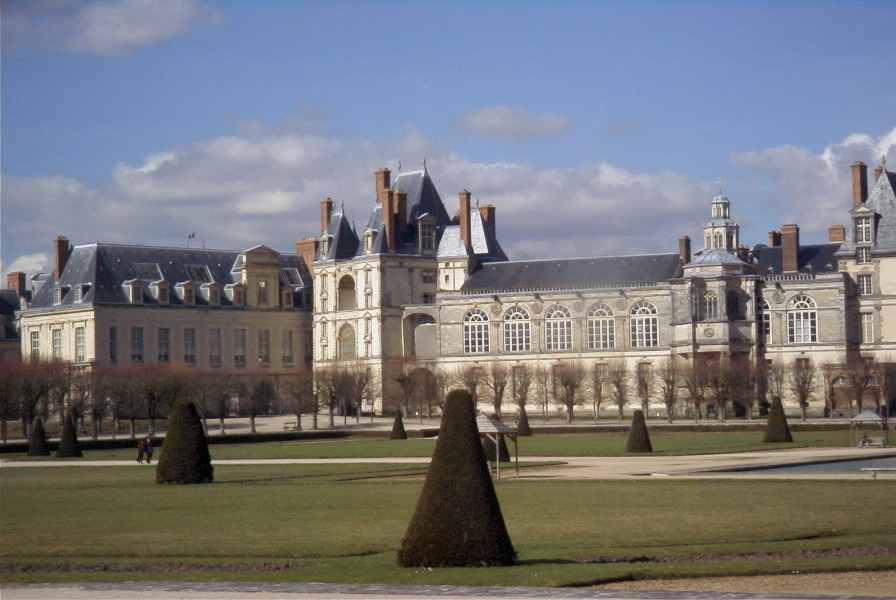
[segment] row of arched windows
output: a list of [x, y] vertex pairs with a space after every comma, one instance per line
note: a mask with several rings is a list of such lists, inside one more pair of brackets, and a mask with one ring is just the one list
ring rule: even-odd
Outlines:
[[[635, 304], [630, 311], [630, 345], [635, 348], [650, 348], [659, 346], [658, 311], [652, 303], [642, 301]], [[612, 310], [605, 304], [596, 304], [586, 314], [586, 338], [588, 350], [616, 349], [616, 325]], [[545, 349], [549, 352], [559, 352], [572, 350], [573, 319], [569, 310], [562, 305], [552, 305], [545, 312], [544, 323]], [[501, 325], [503, 333], [503, 348], [505, 352], [531, 352], [531, 318], [527, 310], [520, 306], [514, 306], [505, 311]], [[489, 316], [480, 309], [472, 309], [465, 314], [463, 321], [463, 346], [465, 354], [490, 353], [489, 336]]]
[[[788, 305], [786, 314], [787, 328], [787, 343], [794, 344], [816, 343], [818, 339], [818, 325], [817, 304], [810, 296], [800, 294], [792, 298]], [[762, 333], [767, 343], [771, 337], [771, 327], [770, 308], [768, 302], [762, 298], [760, 302]]]

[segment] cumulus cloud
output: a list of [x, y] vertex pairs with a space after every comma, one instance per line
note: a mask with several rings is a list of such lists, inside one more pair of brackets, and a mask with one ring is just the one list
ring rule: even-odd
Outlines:
[[538, 113], [506, 106], [496, 106], [483, 108], [465, 113], [459, 118], [458, 123], [461, 128], [477, 135], [502, 138], [520, 138], [555, 135], [565, 132], [570, 126], [569, 120], [563, 115], [555, 113]]
[[44, 252], [22, 255], [15, 258], [7, 266], [0, 260], [0, 272], [9, 273], [20, 271], [29, 274], [48, 271], [50, 263], [50, 258], [48, 253]]
[[10, 0], [2, 5], [4, 47], [8, 48], [37, 47], [92, 54], [114, 54], [128, 52], [140, 47], [156, 44], [186, 33], [195, 23], [212, 14], [196, 0], [77, 0]]
[[830, 144], [818, 153], [801, 146], [790, 145], [733, 154], [732, 159], [738, 165], [752, 169], [770, 179], [773, 184], [771, 188], [773, 196], [762, 200], [771, 206], [785, 207], [782, 221], [798, 223], [804, 231], [823, 232], [831, 223], [842, 223], [845, 216], [845, 211], [851, 204], [851, 177], [850, 164], [858, 160], [868, 163], [871, 171], [879, 163], [882, 156], [887, 157], [890, 165], [896, 164], [896, 126], [879, 137], [864, 133], [856, 133], [846, 136], [842, 141]]

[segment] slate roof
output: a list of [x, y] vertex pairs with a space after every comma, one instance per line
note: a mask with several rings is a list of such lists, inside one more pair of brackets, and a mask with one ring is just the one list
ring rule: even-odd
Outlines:
[[462, 293], [490, 293], [521, 291], [573, 290], [612, 287], [634, 287], [651, 285], [680, 277], [682, 272], [678, 253], [670, 254], [659, 254], [562, 259], [515, 261], [485, 263], [468, 278], [461, 289]]
[[[59, 282], [51, 276], [35, 293], [29, 309], [37, 310], [94, 304], [129, 304], [122, 284], [131, 279], [143, 280], [147, 288], [151, 281], [163, 279], [173, 288], [175, 284], [188, 281], [201, 285], [208, 277], [196, 278], [197, 274], [207, 273], [212, 281], [223, 286], [237, 282], [233, 267], [242, 251], [159, 247], [103, 243], [74, 246]], [[303, 260], [294, 254], [280, 254], [281, 269], [290, 269], [293, 280], [298, 273], [299, 284], [290, 284], [296, 294], [306, 287], [310, 287], [311, 275]], [[54, 305], [54, 291], [60, 286], [68, 288], [60, 305]], [[73, 290], [76, 286], [83, 286], [84, 291], [81, 302], [75, 303]], [[181, 306], [181, 300], [172, 292], [169, 296], [169, 306]], [[155, 302], [150, 294], [144, 293], [144, 303], [150, 305]], [[231, 304], [222, 293], [221, 306], [226, 307]], [[196, 304], [201, 305], [204, 301], [200, 294], [196, 294]]]
[[[830, 273], [838, 271], [838, 262], [835, 255], [840, 247], [840, 243], [827, 243], [814, 245], [801, 245], [798, 254], [798, 267], [800, 272], [809, 273]], [[782, 273], [783, 247], [769, 247], [763, 244], [759, 244], [752, 249], [754, 261], [758, 266], [758, 275], [778, 274]]]
[[748, 265], [733, 253], [726, 250], [715, 248], [717, 249], [708, 249], [696, 252], [693, 256], [689, 266], [701, 266], [722, 265], [737, 266], [744, 267]]
[[[493, 260], [506, 261], [507, 257], [495, 235], [491, 232], [483, 221], [478, 208], [472, 207], [470, 211], [471, 233], [471, 243], [473, 255], [483, 261], [489, 261]], [[461, 239], [459, 225], [451, 225], [446, 227], [438, 246], [437, 257], [442, 258], [464, 257], [468, 255], [464, 244]]]
[[20, 300], [18, 295], [14, 289], [0, 289], [0, 315], [12, 317], [16, 311], [20, 309]]
[[359, 248], [360, 243], [357, 234], [353, 229], [343, 211], [341, 211], [332, 214], [327, 233], [333, 238], [329, 246], [328, 251], [326, 256], [322, 255], [319, 249], [317, 259], [349, 259], [355, 256]]
[[[870, 211], [875, 217], [875, 245], [872, 250], [872, 255], [879, 254], [896, 254], [896, 172], [885, 171], [871, 187], [867, 201], [860, 206], [852, 208], [849, 212], [851, 217], [859, 216], [863, 209]], [[854, 233], [854, 226], [852, 222], [846, 224], [846, 237], [841, 249], [841, 255], [850, 255], [855, 253]]]

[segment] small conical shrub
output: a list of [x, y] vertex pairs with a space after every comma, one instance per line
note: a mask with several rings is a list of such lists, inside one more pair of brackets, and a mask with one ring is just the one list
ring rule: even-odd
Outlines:
[[38, 416], [33, 421], [29, 447], [28, 456], [50, 456], [50, 451], [48, 447], [42, 419]]
[[168, 428], [162, 448], [162, 453], [156, 467], [156, 482], [189, 484], [198, 483], [209, 483], [213, 481], [213, 469], [207, 441], [199, 414], [193, 402], [178, 402], [171, 410], [168, 421]]
[[773, 399], [770, 412], [769, 412], [766, 430], [763, 440], [764, 443], [792, 443], [793, 440], [780, 398], [776, 396]]
[[635, 410], [633, 416], [632, 422], [626, 442], [625, 449], [625, 453], [648, 453], [652, 452], [652, 446], [642, 410]]
[[81, 457], [82, 453], [77, 438], [73, 416], [70, 414], [64, 418], [63, 423], [62, 435], [59, 446], [56, 452], [56, 457], [62, 458], [73, 457]]
[[527, 413], [524, 409], [521, 410], [519, 415], [517, 428], [519, 436], [533, 436], [532, 432], [528, 418]]
[[[496, 462], [495, 443], [492, 439], [486, 436], [482, 438], [482, 448], [487, 461], [492, 462]], [[504, 434], [500, 438], [499, 450], [501, 462], [508, 462], [511, 460]]]
[[415, 511], [402, 542], [398, 557], [399, 564], [406, 567], [477, 566], [510, 565], [514, 563], [516, 554], [508, 534], [480, 442], [471, 394], [464, 390], [454, 390], [447, 396], [435, 451]]
[[401, 412], [399, 411], [396, 415], [394, 421], [392, 430], [389, 439], [394, 440], [403, 440], [408, 439], [408, 437], [404, 427]]

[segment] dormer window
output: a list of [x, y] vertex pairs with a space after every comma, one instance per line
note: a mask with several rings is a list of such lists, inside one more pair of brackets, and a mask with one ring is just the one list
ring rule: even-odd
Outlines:
[[332, 236], [328, 234], [323, 234], [320, 239], [320, 255], [322, 258], [329, 255], [330, 246], [332, 238]]
[[167, 283], [163, 281], [159, 281], [157, 282], [153, 282], [150, 286], [151, 293], [154, 299], [160, 304], [169, 304], [170, 298], [169, 288]]
[[73, 291], [73, 302], [78, 303], [82, 302], [83, 298], [84, 290], [84, 286], [80, 285], [76, 285]]
[[62, 304], [64, 298], [67, 291], [68, 291], [68, 287], [64, 286], [58, 286], [54, 291], [54, 304], [58, 305]]
[[369, 229], [364, 232], [364, 237], [363, 241], [365, 254], [370, 254], [373, 252], [374, 236], [374, 230]]
[[233, 306], [241, 307], [245, 305], [245, 286], [241, 284], [230, 284], [225, 287], [225, 292], [228, 298], [231, 302]]
[[139, 280], [135, 279], [133, 280], [129, 280], [124, 283], [125, 288], [128, 301], [131, 304], [143, 304], [143, 283]]
[[420, 254], [426, 254], [434, 252], [436, 243], [435, 234], [435, 227], [431, 217], [428, 215], [424, 215], [419, 221], [418, 228], [419, 226]]
[[856, 234], [855, 236], [856, 244], [860, 244], [869, 245], [873, 244], [873, 235], [871, 218], [869, 215], [865, 217], [859, 217], [855, 219], [855, 230]]
[[208, 305], [212, 306], [216, 306], [220, 304], [220, 291], [218, 285], [213, 283], [214, 284], [204, 284], [202, 287], [202, 294]]
[[195, 305], [195, 289], [191, 282], [182, 282], [177, 284], [176, 288], [178, 296], [184, 305]]

